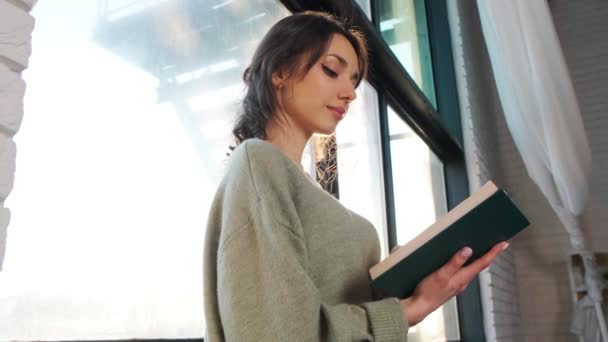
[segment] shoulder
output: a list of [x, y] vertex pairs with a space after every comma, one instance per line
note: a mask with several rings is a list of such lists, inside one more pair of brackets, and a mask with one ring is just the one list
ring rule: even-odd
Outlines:
[[277, 147], [268, 142], [258, 139], [249, 139], [238, 145], [229, 158], [227, 170], [222, 186], [222, 191], [233, 201], [239, 202], [243, 206], [251, 206], [253, 200], [256, 204], [257, 210], [265, 210], [284, 225], [292, 227], [297, 220], [298, 214], [302, 201], [310, 196], [311, 190], [318, 191], [306, 176], [301, 168], [292, 161]]
[[261, 197], [268, 192], [276, 192], [280, 190], [295, 190], [291, 188], [304, 185], [302, 181], [308, 181], [302, 170], [294, 163], [281, 151], [277, 147], [266, 141], [258, 139], [249, 139], [238, 145], [231, 155], [226, 175], [229, 180], [245, 176]]
[[259, 166], [265, 165], [272, 166], [282, 166], [289, 169], [295, 166], [295, 165], [287, 156], [271, 143], [257, 138], [253, 138], [245, 141], [237, 146], [233, 153], [235, 160], [247, 159], [248, 164]]

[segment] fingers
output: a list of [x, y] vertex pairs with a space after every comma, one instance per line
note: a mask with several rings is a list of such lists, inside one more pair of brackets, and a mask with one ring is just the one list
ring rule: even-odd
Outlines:
[[477, 274], [489, 266], [503, 250], [507, 248], [509, 244], [506, 241], [501, 243], [497, 244], [488, 252], [483, 256], [466, 267], [469, 268]]
[[483, 256], [467, 266], [459, 269], [454, 276], [454, 280], [458, 283], [464, 285], [463, 288], [479, 273], [490, 265], [502, 251], [503, 251], [510, 245], [506, 242], [502, 242], [497, 244], [489, 251]]
[[450, 261], [440, 268], [438, 271], [439, 274], [442, 279], [450, 279], [466, 262], [473, 252], [471, 248], [465, 247], [455, 254]]

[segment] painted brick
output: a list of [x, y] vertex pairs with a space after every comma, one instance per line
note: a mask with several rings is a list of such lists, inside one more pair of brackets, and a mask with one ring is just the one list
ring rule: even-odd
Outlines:
[[608, 249], [608, 235], [606, 231], [608, 200], [608, 141], [606, 133], [608, 129], [608, 96], [608, 27], [605, 23], [605, 19], [608, 14], [608, 4], [604, 1], [586, 0], [574, 3], [563, 0], [556, 0], [551, 2], [551, 7], [557, 30], [568, 66], [572, 71], [572, 77], [575, 90], [579, 96], [579, 102], [592, 151], [593, 165], [593, 171], [591, 179], [591, 200], [583, 216], [584, 228], [593, 249]]
[[20, 71], [27, 67], [29, 58], [31, 53], [31, 35], [34, 25], [34, 19], [29, 13], [9, 2], [5, 0], [0, 0], [0, 58], [1, 56], [12, 70]]
[[18, 2], [24, 5], [22, 6], [29, 11], [30, 10], [34, 7], [37, 2], [37, 0], [15, 0], [15, 2]]
[[[448, 2], [452, 32], [452, 45], [455, 56], [455, 61], [465, 144], [465, 153], [470, 184], [472, 192], [490, 178], [502, 188], [505, 183], [503, 173], [496, 147], [509, 137], [497, 129], [496, 120], [491, 113], [500, 112], [500, 103], [497, 97], [491, 70], [481, 30], [475, 2]], [[522, 341], [522, 336], [517, 279], [513, 248], [510, 248], [486, 271], [480, 277], [484, 315], [484, 328], [487, 341]]]
[[19, 74], [10, 70], [9, 68], [2, 64], [0, 64], [0, 131], [10, 136], [14, 135], [18, 130], [22, 121], [23, 113], [23, 98], [25, 91], [25, 83]]
[[13, 140], [5, 135], [0, 133], [0, 166], [1, 164], [0, 173], [0, 203], [3, 203], [11, 191], [13, 186], [15, 167], [16, 147]]
[[22, 79], [20, 72], [27, 67], [31, 51], [31, 36], [34, 26], [34, 18], [28, 13], [35, 4], [37, 0], [0, 0], [0, 272], [2, 268], [6, 247], [7, 231], [10, 220], [10, 212], [8, 208], [4, 208], [4, 201], [10, 193], [13, 187], [15, 168], [16, 146], [11, 137], [19, 130], [23, 114], [23, 98], [25, 90], [25, 84]]
[[9, 209], [0, 206], [0, 272], [3, 268], [3, 263], [5, 252], [8, 225], [10, 221], [10, 213]]
[[[529, 229], [514, 239], [508, 258], [499, 260], [484, 275], [489, 291], [491, 312], [483, 317], [495, 327], [488, 341], [576, 341], [576, 337], [568, 332], [572, 305], [565, 261], [570, 250], [568, 235], [534, 183], [529, 178], [504, 119], [481, 34], [474, 2], [458, 2], [458, 20], [450, 25], [460, 36], [453, 40], [459, 90], [463, 120], [463, 131], [468, 131], [470, 142], [464, 142], [469, 147], [467, 165], [473, 183], [489, 178], [508, 190], [533, 223]], [[583, 226], [591, 248], [608, 249], [608, 210], [608, 115], [608, 41], [608, 26], [604, 22], [608, 14], [608, 2], [599, 0], [553, 0], [549, 2], [557, 30], [578, 98], [593, 157], [590, 200], [582, 217]], [[513, 312], [518, 312], [520, 316], [514, 317]]]

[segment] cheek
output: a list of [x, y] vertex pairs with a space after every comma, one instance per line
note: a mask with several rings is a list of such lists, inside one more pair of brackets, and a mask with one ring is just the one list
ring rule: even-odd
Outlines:
[[295, 96], [290, 103], [290, 113], [297, 117], [307, 117], [310, 115], [311, 111], [315, 111], [315, 103], [317, 100], [308, 95], [304, 92], [300, 92], [299, 96]]
[[303, 82], [295, 89], [293, 99], [293, 104], [299, 108], [309, 111], [317, 108], [324, 102], [323, 98], [328, 91], [320, 84], [316, 82]]
[[334, 82], [330, 79], [323, 75], [311, 79], [307, 86], [306, 93], [307, 91], [307, 97], [311, 103], [315, 103], [317, 105], [325, 103], [327, 99], [331, 97], [335, 92], [334, 86]]
[[318, 112], [322, 110], [326, 104], [327, 97], [333, 93], [331, 80], [321, 72], [316, 71], [313, 67], [307, 76], [293, 86], [293, 91], [284, 95], [289, 99], [286, 104], [286, 109], [289, 108], [292, 113], [296, 115], [303, 115], [307, 116], [311, 114], [311, 112]]
[[323, 94], [332, 87], [332, 79], [327, 76], [318, 66], [314, 66], [303, 80], [302, 79], [301, 85], [304, 86], [309, 94]]

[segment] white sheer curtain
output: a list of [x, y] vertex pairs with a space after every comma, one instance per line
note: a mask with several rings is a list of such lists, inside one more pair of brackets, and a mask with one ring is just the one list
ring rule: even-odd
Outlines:
[[507, 124], [529, 174], [548, 200], [568, 232], [574, 251], [583, 255], [587, 277], [588, 292], [595, 305], [604, 340], [608, 338], [600, 304], [601, 296], [595, 265], [586, 247], [586, 243], [579, 224], [579, 216], [583, 212], [589, 191], [589, 181], [591, 170], [591, 155], [578, 104], [546, 0], [477, 0], [483, 31]]

